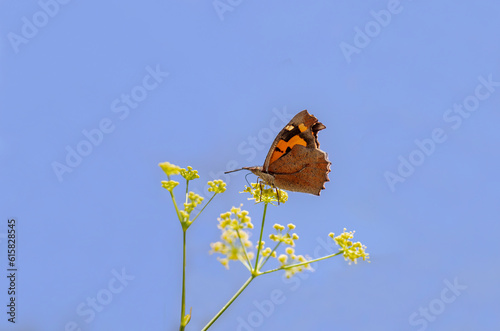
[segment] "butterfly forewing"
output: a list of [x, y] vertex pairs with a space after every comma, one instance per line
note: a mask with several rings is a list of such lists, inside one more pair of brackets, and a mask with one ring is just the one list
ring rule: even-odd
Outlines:
[[303, 110], [294, 116], [290, 122], [282, 129], [275, 139], [266, 157], [263, 167], [264, 171], [268, 171], [270, 164], [276, 161], [290, 152], [294, 146], [298, 145], [307, 147], [308, 148], [318, 148], [319, 144], [317, 138], [317, 132], [325, 128], [323, 124], [319, 123], [317, 118], [309, 114], [307, 110]]

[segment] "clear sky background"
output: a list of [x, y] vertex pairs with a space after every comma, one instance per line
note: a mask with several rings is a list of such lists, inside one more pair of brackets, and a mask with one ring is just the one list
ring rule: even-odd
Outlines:
[[[227, 192], [217, 197], [188, 232], [187, 308], [194, 307], [188, 330], [200, 330], [247, 279], [247, 269], [235, 262], [226, 271], [209, 251], [209, 244], [218, 240], [217, 215], [241, 203], [258, 225], [263, 209], [239, 193], [246, 183], [242, 172], [225, 177], [220, 174], [235, 167], [262, 165], [272, 139], [294, 114], [306, 108], [328, 127], [319, 133], [320, 144], [332, 162], [331, 180], [320, 197], [292, 192], [287, 203], [269, 209], [265, 233], [270, 234], [273, 223], [295, 223], [300, 237], [295, 250], [301, 254], [328, 253], [322, 245], [330, 231], [356, 230], [355, 239], [367, 244], [372, 262], [349, 266], [340, 256], [316, 265], [316, 271], [285, 283], [281, 273], [258, 277], [214, 325], [212, 330], [498, 330], [500, 326], [499, 190], [500, 52], [500, 3], [496, 1], [271, 1], [140, 1], [1, 1], [0, 6], [0, 157], [1, 161], [0, 274], [0, 330], [71, 331], [73, 323], [83, 330], [177, 330], [179, 324], [182, 232], [167, 191], [159, 183], [167, 177], [156, 164], [165, 161], [199, 170], [201, 176], [191, 188], [202, 195], [208, 180], [223, 178], [229, 183]], [[17, 313], [15, 326], [7, 322], [7, 218], [17, 219]], [[281, 301], [264, 314], [256, 307], [272, 297], [272, 293], [281, 293]], [[87, 300], [98, 296], [103, 304], [93, 311]], [[184, 186], [175, 189], [180, 201]]]

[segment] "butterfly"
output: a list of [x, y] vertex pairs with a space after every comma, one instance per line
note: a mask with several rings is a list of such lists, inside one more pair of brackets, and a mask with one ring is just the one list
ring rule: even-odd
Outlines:
[[328, 159], [327, 153], [319, 149], [320, 145], [317, 136], [318, 132], [326, 128], [316, 117], [310, 114], [307, 110], [303, 110], [294, 116], [288, 124], [282, 129], [273, 142], [262, 167], [258, 166], [254, 167], [244, 167], [240, 169], [225, 172], [226, 174], [236, 171], [245, 170], [249, 170], [256, 175], [266, 184], [276, 188], [290, 191], [308, 193], [320, 196], [321, 190], [325, 189], [324, 183], [329, 181], [328, 175], [331, 163]]

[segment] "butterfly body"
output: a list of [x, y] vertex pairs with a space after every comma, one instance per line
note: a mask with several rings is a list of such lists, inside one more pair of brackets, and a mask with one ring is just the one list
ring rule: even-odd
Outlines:
[[285, 126], [277, 136], [272, 144], [264, 163], [263, 167], [245, 167], [241, 169], [249, 170], [260, 178], [265, 183], [271, 186], [290, 191], [308, 193], [316, 195], [320, 195], [320, 191], [325, 188], [323, 184], [329, 180], [328, 175], [331, 163], [328, 159], [327, 154], [319, 149], [319, 143], [317, 137], [318, 131], [326, 128], [317, 118], [307, 112], [307, 110], [303, 110], [293, 117], [291, 121]]

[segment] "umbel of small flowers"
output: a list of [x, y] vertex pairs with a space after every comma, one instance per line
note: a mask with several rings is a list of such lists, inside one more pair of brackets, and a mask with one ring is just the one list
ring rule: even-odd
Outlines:
[[[212, 197], [194, 217], [191, 217], [193, 211], [203, 202], [204, 198], [193, 192], [189, 191], [189, 182], [199, 178], [198, 171], [189, 166], [185, 169], [167, 162], [158, 163], [167, 176], [168, 180], [161, 181], [162, 186], [169, 192], [178, 218], [183, 230], [183, 272], [182, 283], [181, 308], [180, 331], [184, 330], [191, 318], [191, 313], [185, 314], [185, 281], [186, 259], [186, 234], [187, 230], [199, 216], [217, 194], [225, 192], [226, 188], [226, 184], [221, 180], [208, 181], [208, 191], [213, 193]], [[183, 209], [180, 209], [174, 194], [174, 190], [180, 183], [171, 179], [171, 176], [180, 175], [185, 179], [186, 183], [185, 197], [183, 205]]]
[[[249, 270], [250, 276], [237, 292], [219, 312], [202, 330], [207, 330], [235, 300], [251, 282], [255, 278], [262, 275], [283, 270], [287, 279], [306, 270], [313, 271], [311, 264], [318, 261], [327, 259], [342, 254], [347, 261], [357, 263], [358, 259], [368, 260], [369, 256], [366, 252], [366, 247], [359, 242], [351, 242], [355, 231], [347, 232], [345, 228], [343, 233], [336, 237], [333, 233], [329, 235], [340, 248], [336, 253], [315, 259], [311, 259], [304, 255], [296, 254], [295, 249], [295, 244], [299, 237], [294, 231], [296, 226], [290, 222], [286, 227], [278, 223], [273, 226], [275, 233], [270, 234], [269, 238], [273, 243], [270, 247], [266, 247], [262, 238], [268, 203], [275, 206], [275, 202], [284, 203], [289, 199], [286, 192], [273, 188], [266, 188], [261, 184], [251, 184], [250, 188], [246, 187], [242, 193], [250, 193], [249, 200], [253, 200], [257, 203], [264, 203], [262, 222], [260, 229], [260, 236], [255, 246], [250, 239], [251, 231], [254, 227], [248, 212], [241, 207], [233, 207], [230, 211], [220, 214], [218, 227], [221, 231], [220, 240], [211, 244], [211, 253], [221, 254], [217, 259], [228, 270], [230, 261], [239, 261]], [[270, 259], [277, 260], [278, 267], [263, 271], [262, 269]], [[278, 253], [279, 249], [283, 253]]]
[[[288, 224], [285, 232], [285, 226], [276, 223], [273, 227], [277, 233], [269, 235], [270, 240], [274, 242], [273, 248], [269, 247], [265, 247], [265, 243], [262, 239], [254, 248], [261, 251], [261, 257], [257, 264], [258, 270], [253, 271], [253, 261], [255, 254], [252, 249], [254, 246], [249, 239], [253, 225], [248, 215], [248, 211], [234, 207], [228, 212], [220, 215], [218, 226], [222, 233], [219, 241], [211, 244], [211, 253], [219, 253], [225, 257], [217, 257], [218, 261], [229, 270], [229, 260], [235, 260], [240, 261], [248, 270], [259, 275], [262, 267], [267, 263], [270, 258], [276, 259], [282, 267], [277, 269], [285, 269], [287, 279], [299, 272], [306, 270], [313, 270], [308, 262], [308, 259], [302, 255], [295, 255], [295, 241], [299, 238], [297, 234], [290, 232], [295, 228], [295, 224]], [[277, 255], [277, 250], [280, 245], [289, 246], [284, 249], [285, 254]], [[300, 265], [294, 267], [295, 263]]]
[[256, 203], [261, 203], [263, 202], [266, 206], [269, 202], [274, 205], [275, 202], [285, 203], [288, 199], [288, 194], [284, 191], [280, 189], [269, 187], [260, 183], [252, 183], [251, 186], [245, 186], [243, 193], [250, 193], [251, 197], [247, 200], [255, 200]]
[[366, 246], [358, 242], [354, 243], [350, 240], [354, 237], [354, 231], [346, 232], [346, 228], [343, 228], [344, 232], [338, 236], [335, 236], [334, 233], [330, 233], [329, 237], [333, 239], [337, 245], [339, 245], [345, 260], [349, 262], [350, 265], [353, 261], [356, 265], [358, 259], [365, 261], [369, 259], [369, 255], [366, 251]]
[[[199, 178], [198, 171], [189, 166], [185, 169], [167, 162], [159, 163], [159, 165], [167, 175], [168, 179], [167, 181], [161, 181], [162, 186], [169, 191], [179, 220], [183, 228], [187, 229], [196, 219], [217, 194], [225, 192], [226, 188], [226, 184], [221, 180], [210, 181], [207, 183], [209, 187], [208, 191], [213, 193], [211, 198], [192, 220], [191, 218], [191, 214], [195, 208], [203, 202], [204, 198], [193, 192], [188, 192], [189, 182], [192, 180]], [[186, 193], [184, 205], [184, 209], [180, 210], [176, 201], [173, 191], [175, 187], [179, 185], [179, 182], [171, 179], [171, 176], [180, 174], [186, 181]]]

